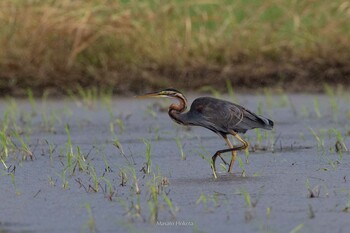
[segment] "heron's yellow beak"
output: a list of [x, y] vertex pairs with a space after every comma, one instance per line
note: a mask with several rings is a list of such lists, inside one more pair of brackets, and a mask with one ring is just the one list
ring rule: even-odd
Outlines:
[[135, 96], [138, 98], [148, 98], [152, 97], [150, 98], [154, 97], [152, 98], [157, 97], [168, 97], [168, 96], [163, 94], [160, 92], [152, 92], [154, 93], [143, 94], [145, 95]]

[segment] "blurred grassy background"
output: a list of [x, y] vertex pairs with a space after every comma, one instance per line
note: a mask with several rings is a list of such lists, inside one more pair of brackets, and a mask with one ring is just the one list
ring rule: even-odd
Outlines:
[[199, 0], [195, 1], [177, 0], [149, 0], [143, 1], [124, 0], [2, 0], [0, 4], [0, 94], [19, 94], [28, 88], [39, 94], [46, 89], [56, 93], [65, 93], [67, 89], [75, 91], [78, 87], [110, 88], [116, 93], [141, 92], [151, 88], [172, 87], [187, 89], [198, 89], [208, 84], [216, 88], [224, 88], [228, 79], [237, 88], [250, 88], [272, 86], [292, 90], [319, 90], [324, 82], [332, 84], [350, 84], [350, 1], [340, 0], [327, 1], [317, 0], [220, 0]]

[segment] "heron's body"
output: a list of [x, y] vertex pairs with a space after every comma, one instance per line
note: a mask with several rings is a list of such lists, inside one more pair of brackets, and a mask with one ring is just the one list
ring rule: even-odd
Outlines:
[[[212, 157], [213, 163], [212, 167], [213, 167], [214, 176], [216, 177], [215, 166], [215, 161], [218, 155], [227, 165], [225, 160], [222, 159], [221, 154], [227, 152], [232, 152], [232, 158], [228, 170], [230, 173], [236, 156], [236, 151], [246, 149], [248, 148], [248, 143], [239, 136], [238, 133], [244, 133], [248, 130], [256, 128], [260, 128], [269, 130], [273, 128], [273, 122], [265, 117], [259, 116], [252, 112], [237, 104], [232, 103], [228, 101], [218, 99], [210, 97], [201, 97], [194, 100], [189, 111], [185, 112], [187, 108], [187, 100], [182, 93], [174, 89], [166, 89], [162, 91], [143, 95], [146, 97], [173, 97], [179, 100], [179, 104], [171, 104], [168, 112], [170, 117], [179, 124], [201, 126], [206, 128], [222, 136], [225, 140], [229, 147], [230, 148], [217, 151]], [[237, 140], [241, 141], [243, 146], [233, 147], [227, 136], [229, 134], [233, 135]]]
[[169, 115], [177, 122], [180, 124], [201, 126], [223, 136], [232, 133], [232, 131], [236, 133], [245, 133], [247, 130], [255, 128], [272, 129], [273, 125], [272, 121], [264, 117], [255, 114], [241, 106], [227, 101], [209, 97], [201, 97], [194, 100], [189, 111], [185, 113], [182, 113], [172, 110], [174, 112], [169, 111]]

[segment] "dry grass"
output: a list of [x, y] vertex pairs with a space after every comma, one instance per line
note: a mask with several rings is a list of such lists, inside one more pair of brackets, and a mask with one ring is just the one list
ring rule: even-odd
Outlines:
[[253, 86], [279, 85], [297, 88], [300, 80], [311, 83], [325, 82], [349, 82], [350, 70], [350, 2], [342, 0], [326, 1], [297, 1], [293, 0], [241, 1], [169, 1], [151, 0], [143, 1], [75, 0], [48, 1], [44, 0], [2, 0], [0, 4], [0, 89], [2, 94], [20, 92], [28, 87], [38, 92], [49, 88], [61, 93], [68, 89], [75, 89], [79, 85], [84, 87], [89, 86], [108, 87], [117, 92], [138, 91], [148, 88], [171, 86], [182, 88], [197, 88], [204, 85], [226, 86], [225, 79], [230, 79], [234, 85]]

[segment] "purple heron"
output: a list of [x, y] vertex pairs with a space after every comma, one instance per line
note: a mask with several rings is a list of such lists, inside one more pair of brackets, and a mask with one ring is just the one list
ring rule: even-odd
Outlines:
[[[229, 148], [227, 149], [218, 150], [212, 157], [212, 169], [216, 178], [216, 174], [215, 161], [218, 156], [222, 159], [225, 164], [228, 165], [226, 161], [221, 157], [221, 153], [232, 152], [232, 157], [229, 165], [228, 172], [231, 172], [236, 156], [236, 151], [240, 150], [244, 150], [248, 148], [248, 142], [241, 138], [238, 133], [244, 134], [249, 129], [260, 128], [270, 130], [273, 128], [274, 123], [270, 119], [260, 116], [237, 104], [227, 101], [210, 97], [201, 97], [194, 100], [189, 111], [185, 112], [188, 104], [186, 97], [180, 92], [174, 89], [166, 89], [161, 91], [146, 94], [138, 97], [171, 97], [176, 98], [179, 102], [179, 104], [171, 104], [168, 111], [169, 117], [179, 124], [186, 125], [201, 126], [210, 130], [223, 137]], [[234, 147], [226, 136], [230, 134], [243, 144], [242, 145]]]

